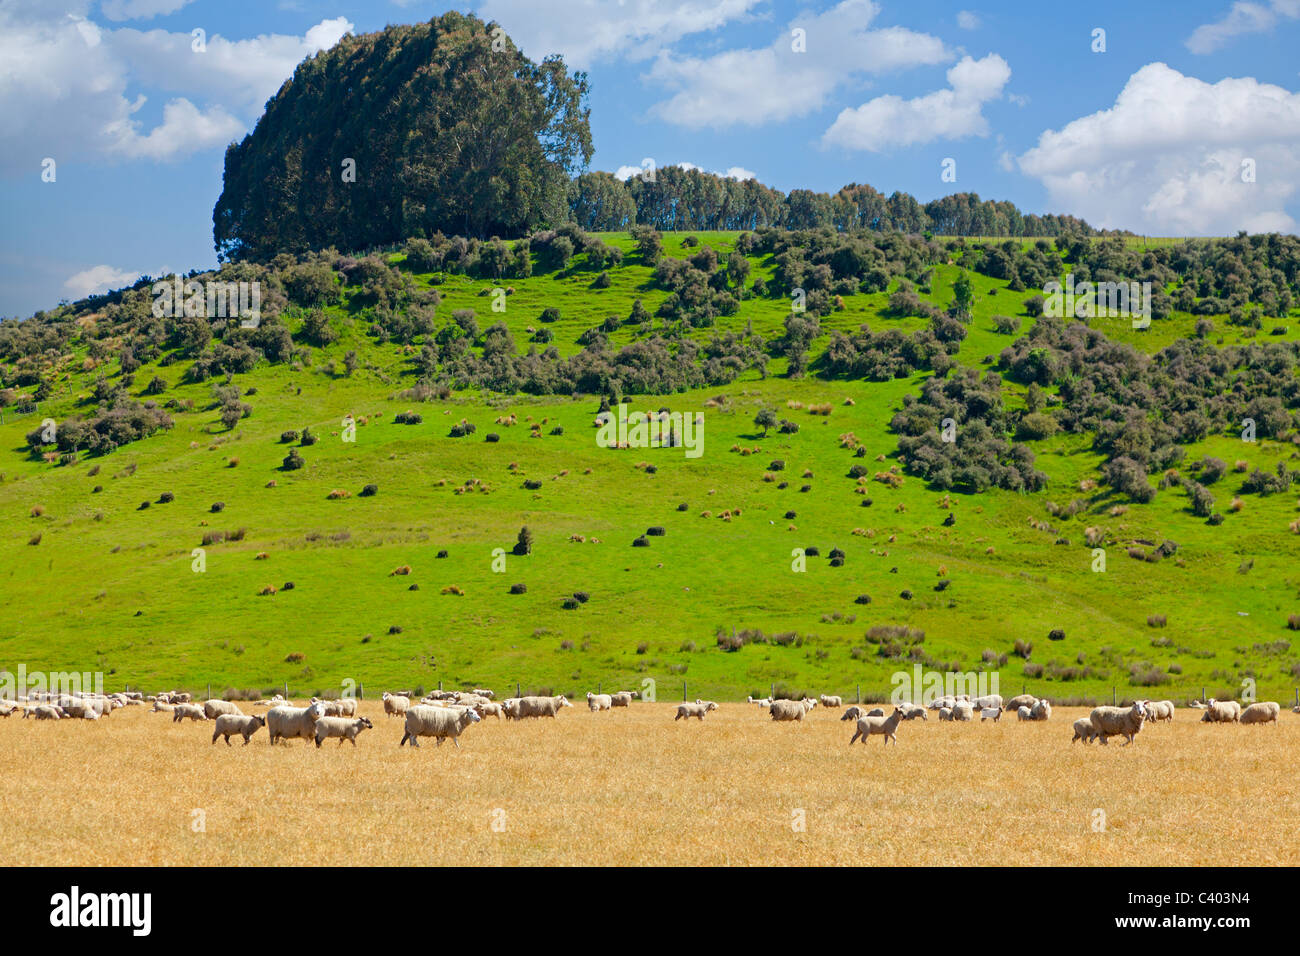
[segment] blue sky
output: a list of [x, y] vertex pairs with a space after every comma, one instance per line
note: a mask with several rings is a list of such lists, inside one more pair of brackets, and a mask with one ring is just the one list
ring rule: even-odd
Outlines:
[[[496, 21], [535, 60], [554, 51], [590, 74], [595, 169], [686, 163], [737, 176], [754, 175], [772, 187], [832, 191], [853, 180], [930, 199], [957, 190], [1013, 201], [1027, 211], [1073, 213], [1097, 225], [1176, 236], [1296, 229], [1300, 175], [1300, 0], [1192, 0], [1180, 3], [1100, 2], [1085, 4], [849, 0], [808, 4], [778, 0], [476, 0], [458, 7]], [[149, 275], [214, 265], [210, 212], [220, 192], [224, 146], [252, 129], [265, 103], [301, 59], [351, 33], [426, 19], [449, 8], [429, 3], [206, 0], [0, 0], [0, 315], [19, 315]], [[942, 162], [956, 160], [956, 183], [941, 181]], [[1105, 52], [1094, 52], [1096, 29], [1104, 30]]]

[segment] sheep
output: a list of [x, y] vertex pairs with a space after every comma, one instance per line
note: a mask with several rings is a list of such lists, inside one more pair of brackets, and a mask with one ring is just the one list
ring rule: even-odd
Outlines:
[[701, 721], [708, 712], [718, 709], [718, 705], [711, 701], [704, 701], [697, 699], [696, 703], [683, 703], [677, 706], [676, 714], [674, 721], [686, 718], [695, 717]]
[[252, 735], [260, 728], [266, 725], [265, 717], [255, 715], [249, 716], [233, 714], [220, 714], [216, 718], [214, 731], [211, 744], [215, 744], [218, 738], [224, 736], [226, 744], [230, 747], [230, 736], [236, 734], [243, 737], [244, 745], [247, 746]]
[[850, 746], [860, 738], [865, 746], [869, 735], [883, 735], [885, 747], [892, 738], [897, 746], [897, 740], [895, 732], [900, 720], [904, 719], [904, 711], [899, 707], [895, 707], [893, 714], [887, 718], [883, 717], [863, 717], [858, 720], [856, 730], [850, 741]]
[[16, 705], [13, 705], [6, 702], [0, 701], [0, 716], [8, 717], [17, 709]]
[[1073, 727], [1074, 735], [1070, 743], [1082, 739], [1085, 744], [1089, 743], [1094, 739], [1096, 732], [1090, 718], [1086, 717], [1074, 720]]
[[933, 700], [927, 705], [928, 709], [936, 711], [946, 708], [950, 710], [955, 702], [955, 698], [950, 695], [944, 695]]
[[193, 704], [184, 703], [176, 705], [173, 709], [173, 722], [180, 722], [187, 718], [196, 721], [207, 720], [209, 719], [203, 707]]
[[1241, 708], [1239, 703], [1235, 701], [1221, 701], [1211, 698], [1207, 703], [1207, 708], [1202, 718], [1202, 722], [1238, 722], [1241, 714]]
[[1046, 699], [1042, 699], [1031, 708], [1031, 719], [1038, 721], [1042, 721], [1049, 720], [1051, 715], [1051, 707], [1050, 702]]
[[633, 697], [631, 693], [625, 691], [610, 695], [611, 707], [629, 707]]
[[973, 706], [967, 701], [958, 700], [952, 709], [952, 719], [955, 721], [971, 721], [973, 718]]
[[473, 692], [475, 695], [486, 698], [491, 701], [494, 697], [494, 692], [490, 689], [475, 688]]
[[335, 737], [339, 738], [339, 747], [346, 740], [351, 741], [352, 745], [356, 747], [356, 738], [363, 729], [369, 729], [373, 727], [372, 721], [365, 717], [357, 718], [330, 716], [322, 716], [316, 721], [314, 734], [316, 747], [320, 748], [324, 739]]
[[431, 736], [436, 738], [436, 744], [439, 748], [444, 738], [451, 738], [455, 747], [459, 749], [458, 738], [465, 728], [481, 719], [473, 708], [441, 708], [425, 705], [416, 705], [407, 710], [405, 720], [405, 732], [399, 747], [409, 742], [413, 748], [419, 747], [418, 737]]
[[232, 702], [219, 699], [210, 699], [205, 701], [202, 705], [205, 716], [209, 719], [215, 719], [219, 716], [224, 715], [233, 715], [242, 716], [242, 712], [237, 705]]
[[500, 721], [503, 709], [500, 703], [490, 702], [475, 708], [481, 717], [494, 716]]
[[1028, 721], [1033, 719], [1032, 715], [1032, 711], [1030, 707], [1022, 705], [1017, 709], [1018, 719], [1022, 721]]
[[403, 696], [390, 694], [386, 692], [382, 696], [386, 716], [400, 716], [406, 713], [410, 705], [409, 698]]
[[940, 708], [938, 712], [940, 721], [951, 721], [954, 719], [953, 714], [953, 708], [944, 706]]
[[509, 698], [501, 702], [502, 712], [507, 720], [516, 720], [521, 719], [521, 711], [522, 707], [520, 698]]
[[602, 694], [593, 694], [588, 691], [587, 696], [589, 710], [593, 712], [608, 710], [612, 708], [612, 695]]
[[1038, 702], [1038, 698], [1030, 694], [1022, 694], [1008, 700], [1004, 705], [1003, 709], [1007, 711], [1018, 711], [1023, 706], [1031, 708]]
[[981, 710], [996, 708], [1001, 711], [1003, 704], [1003, 699], [1000, 695], [992, 694], [975, 698], [971, 702], [974, 708]]
[[1090, 714], [1090, 721], [1093, 727], [1093, 736], [1103, 745], [1107, 745], [1109, 736], [1123, 736], [1127, 738], [1125, 746], [1131, 745], [1136, 735], [1141, 729], [1146, 716], [1145, 706], [1142, 701], [1135, 701], [1131, 707], [1105, 706], [1094, 708]]
[[841, 718], [841, 721], [856, 720], [863, 716], [865, 712], [863, 710], [860, 706], [850, 706], [845, 711]]
[[65, 717], [62, 709], [54, 705], [45, 704], [39, 705], [24, 712], [24, 719], [30, 716], [39, 720], [52, 719], [57, 720]]
[[322, 704], [318, 703], [302, 708], [281, 705], [273, 708], [264, 715], [272, 747], [280, 740], [286, 741], [297, 738], [308, 740], [314, 739], [315, 724], [320, 717], [324, 716]]
[[1000, 717], [1003, 711], [1000, 706], [995, 707], [983, 707], [980, 712], [981, 722], [991, 719], [996, 722], [1000, 720]]
[[768, 708], [771, 705], [773, 698], [764, 698], [756, 699], [751, 696], [747, 696], [747, 702], [757, 705], [764, 708]]
[[1240, 716], [1240, 724], [1275, 723], [1281, 710], [1280, 705], [1275, 702], [1269, 701], [1252, 703], [1243, 710]]
[[807, 699], [798, 701], [780, 699], [772, 701], [769, 710], [772, 721], [802, 721], [809, 709]]
[[1144, 701], [1145, 707], [1148, 713], [1147, 720], [1151, 722], [1162, 721], [1173, 721], [1175, 707], [1172, 701], [1165, 700], [1156, 702], [1148, 701]]
[[842, 699], [840, 696], [830, 695], [820, 695], [819, 700], [822, 706], [827, 707], [838, 707], [842, 706]]
[[863, 716], [876, 717], [881, 717], [885, 716], [883, 708], [877, 707], [866, 712]]
[[572, 705], [564, 695], [552, 697], [526, 696], [519, 699], [519, 714], [521, 718], [555, 717], [558, 711], [563, 707], [571, 707]]
[[915, 704], [906, 701], [897, 705], [898, 709], [901, 709], [903, 713], [903, 719], [908, 720], [919, 718], [923, 720], [928, 721], [927, 713], [925, 708]]

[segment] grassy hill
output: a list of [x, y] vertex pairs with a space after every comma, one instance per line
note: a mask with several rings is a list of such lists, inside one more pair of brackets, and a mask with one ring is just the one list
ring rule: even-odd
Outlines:
[[[103, 455], [60, 465], [30, 453], [24, 437], [43, 418], [86, 412], [96, 377], [117, 364], [92, 361], [83, 342], [48, 360], [53, 392], [33, 416], [6, 407], [0, 442], [0, 666], [33, 670], [105, 670], [109, 685], [260, 690], [288, 682], [294, 695], [339, 688], [348, 679], [373, 688], [479, 685], [576, 693], [655, 680], [659, 696], [743, 697], [781, 683], [789, 691], [888, 694], [892, 674], [923, 666], [997, 672], [1004, 695], [1027, 690], [1054, 699], [1229, 695], [1254, 678], [1261, 699], [1291, 699], [1300, 671], [1287, 616], [1300, 612], [1296, 492], [1248, 497], [1216, 527], [1193, 515], [1181, 490], [1162, 491], [1148, 504], [1127, 502], [1098, 480], [1102, 458], [1087, 435], [1063, 433], [1031, 444], [1049, 484], [1042, 492], [943, 493], [899, 467], [891, 418], [931, 372], [880, 382], [785, 377], [782, 357], [723, 386], [627, 399], [633, 409], [703, 413], [704, 455], [689, 460], [680, 448], [600, 448], [594, 438], [599, 396], [503, 396], [464, 390], [423, 402], [409, 395], [418, 346], [375, 342], [352, 295], [327, 310], [337, 342], [233, 377], [253, 413], [227, 431], [212, 398], [212, 383], [184, 379], [185, 364], [150, 361], [134, 372], [133, 398], [157, 375], [168, 383], [163, 398], [194, 402], [168, 430]], [[523, 352], [544, 308], [559, 308], [552, 344], [565, 356], [579, 352], [578, 336], [641, 299], [652, 314], [664, 296], [627, 235], [603, 235], [627, 254], [602, 290], [581, 260], [566, 270], [495, 282], [457, 274], [417, 275], [419, 285], [437, 282], [439, 320], [457, 309], [475, 308], [483, 325], [503, 319]], [[1014, 337], [994, 330], [995, 313], [1033, 321], [1008, 283], [969, 272], [977, 294], [958, 362], [985, 371]], [[1268, 472], [1296, 457], [1294, 443], [1213, 433], [1185, 447], [1187, 462], [1208, 455]], [[926, 319], [887, 315], [888, 292], [852, 295], [822, 321], [815, 356], [833, 330], [924, 329]], [[1178, 310], [1142, 333], [1120, 319], [1093, 319], [1092, 326], [1150, 353], [1193, 334], [1198, 317]], [[689, 334], [702, 342], [724, 327], [779, 339], [789, 299], [745, 298], [737, 314]], [[925, 299], [946, 306], [961, 267], [939, 264]], [[801, 425], [797, 433], [762, 435], [753, 418], [764, 406]], [[1152, 564], [1125, 551], [1176, 541], [1176, 555]], [[1099, 573], [1084, 528], [1105, 528], [1106, 570]], [[737, 233], [697, 235], [721, 254], [733, 249]], [[624, 323], [608, 334], [613, 348], [645, 336]], [[486, 290], [510, 285], [505, 313], [493, 314]], [[531, 555], [509, 554], [523, 525], [534, 535]], [[1224, 346], [1249, 340], [1246, 326], [1221, 325]], [[1005, 404], [1023, 408], [1025, 388], [1005, 379]], [[307, 426], [320, 440], [306, 448], [281, 436]], [[194, 551], [213, 532], [241, 533], [204, 548], [202, 573]], [[772, 258], [753, 257], [751, 277], [773, 276]], [[291, 446], [306, 460], [300, 471], [280, 467]], [[1223, 478], [1222, 511], [1244, 475]], [[666, 255], [685, 256], [681, 236], [665, 236]], [[898, 488], [871, 477], [893, 467], [903, 476]], [[819, 548], [797, 572], [793, 548]], [[1050, 512], [1076, 498], [1083, 509], [1070, 517]], [[451, 426], [467, 419], [475, 433], [451, 438]], [[354, 443], [342, 440], [347, 415], [357, 420]], [[408, 409], [423, 416], [419, 425], [394, 421]], [[349, 376], [342, 363], [350, 350], [360, 366]], [[904, 625], [904, 638], [871, 628]], [[284, 313], [296, 334], [302, 309]], [[651, 526], [665, 532], [633, 548]]]

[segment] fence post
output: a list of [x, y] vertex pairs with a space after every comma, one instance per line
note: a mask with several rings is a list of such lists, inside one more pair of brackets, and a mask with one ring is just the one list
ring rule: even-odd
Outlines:
[[688, 682], [684, 680], [683, 683], [683, 702], [686, 702], [688, 699], [687, 692], [687, 688]]
[[438, 686], [438, 690], [441, 692], [443, 688], [443, 682], [439, 679]]
[[286, 700], [289, 700], [289, 688], [287, 682], [284, 684], [285, 689], [285, 693], [284, 695]]
[[860, 705], [861, 701], [861, 696], [860, 683], [856, 687], [856, 696], [855, 703]]
[[208, 690], [207, 699], [211, 699], [212, 697], [211, 685], [210, 681], [207, 686], [208, 686]]
[[602, 682], [598, 681], [598, 688], [597, 693], [600, 694], [602, 689]]
[[358, 683], [358, 699], [364, 700], [364, 687], [363, 683]]
[[771, 683], [769, 691], [769, 700], [774, 699], [774, 683]]
[[1112, 691], [1112, 705], [1117, 705], [1117, 689], [1113, 684]]
[[521, 696], [519, 683], [517, 681], [516, 686], [516, 698], [520, 697]]

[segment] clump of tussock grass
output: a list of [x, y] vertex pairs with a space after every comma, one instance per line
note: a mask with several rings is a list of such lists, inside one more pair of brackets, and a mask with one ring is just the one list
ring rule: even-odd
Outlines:
[[412, 574], [412, 569], [410, 565], [402, 565], [390, 571], [388, 576], [404, 576]]
[[463, 596], [465, 592], [463, 589], [456, 585], [450, 585], [441, 589], [441, 594], [446, 595], [448, 594], [458, 596]]
[[351, 494], [349, 491], [342, 489], [334, 489], [326, 495], [328, 500], [339, 500], [351, 498]]
[[1167, 626], [1167, 616], [1162, 614], [1150, 615], [1147, 618], [1147, 626], [1154, 628], [1163, 628]]

